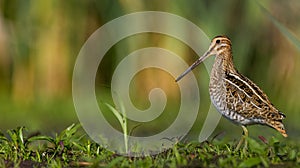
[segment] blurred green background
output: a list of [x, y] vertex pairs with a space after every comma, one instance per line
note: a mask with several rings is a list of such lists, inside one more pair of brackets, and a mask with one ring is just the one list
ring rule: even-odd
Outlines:
[[[300, 117], [300, 51], [300, 12], [300, 2], [296, 0], [283, 1], [279, 0], [263, 0], [259, 1], [245, 0], [214, 1], [182, 0], [151, 1], [143, 0], [87, 0], [83, 1], [75, 0], [71, 1], [49, 0], [45, 1], [13, 0], [0, 0], [0, 127], [2, 131], [19, 126], [25, 126], [32, 130], [37, 130], [48, 133], [59, 131], [73, 123], [78, 121], [72, 100], [72, 72], [76, 58], [82, 46], [91, 34], [106, 23], [125, 14], [141, 11], [160, 11], [169, 12], [184, 17], [198, 26], [211, 38], [217, 35], [225, 34], [231, 38], [233, 45], [234, 62], [238, 70], [256, 83], [266, 92], [270, 99], [277, 108], [285, 113], [287, 117], [284, 121], [291, 138], [298, 138], [300, 129], [299, 121]], [[121, 41], [109, 50], [100, 66], [96, 84], [97, 90], [101, 90], [103, 94], [97, 94], [102, 101], [111, 102], [109, 86], [114, 69], [123, 57], [138, 49], [146, 47], [162, 47], [178, 54], [190, 64], [198, 57], [188, 46], [173, 38], [158, 34], [145, 33], [132, 36]], [[149, 106], [148, 95], [152, 87], [162, 87], [168, 96], [168, 105], [166, 111], [168, 119], [161, 120], [167, 125], [171, 123], [176, 116], [179, 105], [179, 94], [178, 87], [174, 85], [174, 78], [162, 71], [148, 69], [141, 72], [136, 76], [134, 85], [131, 90], [135, 105], [140, 108], [145, 108]], [[204, 83], [200, 85], [201, 97], [201, 106], [199, 111], [207, 111], [209, 103], [209, 97], [207, 88], [209, 77], [203, 65], [194, 71]], [[216, 131], [225, 131], [228, 135], [241, 134], [241, 129], [226, 120], [222, 119]], [[275, 131], [265, 127], [253, 126], [250, 130], [250, 134], [259, 135], [275, 134]], [[155, 132], [160, 130], [157, 124], [148, 124], [146, 128], [140, 127], [140, 132], [148, 132], [143, 129]], [[195, 127], [200, 127], [204, 117], [199, 116]]]

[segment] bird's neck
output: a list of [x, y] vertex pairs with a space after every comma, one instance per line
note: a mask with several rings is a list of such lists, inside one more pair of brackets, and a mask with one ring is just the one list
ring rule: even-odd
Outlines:
[[218, 80], [217, 78], [223, 78], [223, 76], [227, 73], [235, 73], [236, 71], [233, 64], [233, 61], [231, 48], [227, 48], [229, 49], [225, 49], [217, 53], [215, 59], [211, 73], [211, 77], [212, 77]]
[[231, 48], [227, 48], [223, 50], [222, 50], [216, 54], [215, 63], [214, 61], [213, 69], [217, 70], [218, 71], [223, 73], [227, 72], [231, 72], [232, 73], [236, 71], [234, 67], [233, 61], [232, 52]]
[[235, 73], [236, 71], [233, 64], [233, 60], [231, 50], [227, 49], [226, 50], [224, 49], [223, 51], [219, 51], [216, 55], [212, 70], [211, 70], [209, 86], [209, 90], [212, 100], [216, 97], [212, 98], [212, 95], [215, 95], [219, 93], [226, 93], [226, 88], [222, 86], [224, 86], [224, 80], [226, 77], [227, 73]]

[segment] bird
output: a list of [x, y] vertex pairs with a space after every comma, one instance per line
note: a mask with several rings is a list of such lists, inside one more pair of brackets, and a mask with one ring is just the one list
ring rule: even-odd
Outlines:
[[224, 117], [236, 124], [241, 126], [243, 130], [243, 135], [236, 147], [237, 151], [244, 142], [244, 147], [243, 151], [247, 151], [247, 143], [248, 133], [247, 126], [256, 124], [269, 126], [281, 133], [284, 137], [288, 137], [286, 130], [282, 121], [286, 116], [273, 105], [265, 93], [252, 81], [237, 71], [233, 63], [232, 46], [231, 40], [226, 35], [221, 35], [213, 38], [207, 51], [198, 59], [185, 71], [175, 80], [177, 82], [204, 61], [208, 57], [215, 55], [215, 59], [213, 65], [210, 75], [209, 89], [210, 99], [217, 110]]

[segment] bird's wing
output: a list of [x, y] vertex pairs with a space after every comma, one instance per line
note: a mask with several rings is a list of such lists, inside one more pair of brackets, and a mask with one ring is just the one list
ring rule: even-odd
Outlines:
[[269, 100], [266, 94], [254, 83], [246, 77], [238, 73], [226, 73], [224, 80], [225, 80], [225, 84], [227, 89], [227, 93], [226, 97], [228, 101], [235, 102], [229, 108], [242, 115], [248, 118], [259, 119], [263, 120], [266, 119], [282, 120], [285, 116], [277, 110]]

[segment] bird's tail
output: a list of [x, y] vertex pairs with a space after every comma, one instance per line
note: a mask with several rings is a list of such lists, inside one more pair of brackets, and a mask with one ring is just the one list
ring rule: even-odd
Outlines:
[[286, 132], [285, 128], [282, 122], [283, 121], [271, 121], [269, 125], [273, 128], [280, 132], [284, 137], [287, 137], [288, 136]]

